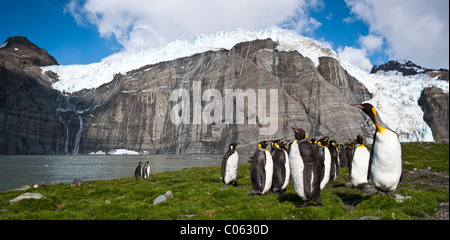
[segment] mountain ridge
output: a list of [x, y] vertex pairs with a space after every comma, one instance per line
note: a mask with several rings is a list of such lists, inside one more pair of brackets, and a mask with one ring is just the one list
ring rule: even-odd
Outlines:
[[[369, 73], [374, 74], [382, 74], [389, 75], [389, 74], [393, 75], [402, 74], [402, 76], [408, 76], [420, 74], [434, 74], [435, 77], [437, 73], [444, 74], [444, 78], [439, 80], [448, 80], [448, 74], [449, 70], [441, 68], [439, 69], [431, 69], [420, 66], [416, 64], [409, 60], [405, 60], [401, 61], [397, 60], [391, 60], [386, 63], [379, 65], [374, 65]], [[429, 75], [432, 76], [434, 75]]]
[[[209, 50], [183, 57], [151, 64], [146, 64], [123, 73], [116, 73], [112, 79], [92, 88], [86, 88], [72, 92], [59, 89], [54, 86], [62, 81], [60, 72], [50, 71], [56, 69], [70, 69], [74, 66], [40, 67], [31, 62], [21, 66], [21, 56], [11, 55], [16, 60], [0, 64], [0, 128], [0, 154], [85, 154], [93, 152], [109, 152], [114, 149], [127, 149], [139, 152], [158, 153], [222, 153], [231, 141], [242, 143], [240, 153], [251, 153], [259, 140], [282, 138], [290, 139], [292, 126], [305, 128], [310, 136], [330, 136], [342, 142], [355, 138], [356, 133], [362, 134], [371, 143], [373, 130], [368, 119], [352, 105], [367, 101], [376, 106], [384, 122], [398, 132], [401, 141], [448, 141], [448, 133], [437, 137], [428, 124], [435, 129], [442, 129], [439, 121], [445, 118], [445, 95], [448, 100], [448, 83], [426, 76], [381, 76], [370, 74], [341, 60], [330, 50], [320, 49], [311, 39], [303, 46], [295, 46], [297, 50], [293, 50], [279, 39], [266, 38], [237, 43], [229, 48], [204, 48]], [[185, 124], [175, 125], [169, 120], [170, 111], [176, 102], [169, 102], [170, 93], [176, 89], [186, 89], [192, 97], [194, 82], [200, 82], [202, 94], [206, 89], [217, 89], [223, 96], [226, 89], [278, 89], [278, 130], [273, 136], [257, 136], [261, 121], [256, 124]], [[428, 91], [419, 107], [418, 102], [424, 89], [437, 86], [442, 92]], [[437, 113], [430, 119], [424, 119], [423, 111]], [[438, 93], [439, 104], [428, 104], [435, 99]], [[25, 113], [30, 106], [37, 110], [29, 114]], [[11, 74], [12, 70], [20, 73], [21, 78]], [[30, 99], [30, 95], [34, 101], [17, 101], [17, 99]], [[200, 104], [203, 110], [207, 101]], [[250, 116], [245, 110], [245, 120]], [[73, 77], [72, 81], [82, 80]], [[0, 48], [0, 54], [6, 49]], [[207, 41], [217, 41], [213, 38]]]

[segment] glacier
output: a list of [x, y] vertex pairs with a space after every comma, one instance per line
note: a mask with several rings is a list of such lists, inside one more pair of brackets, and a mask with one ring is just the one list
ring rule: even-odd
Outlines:
[[192, 41], [178, 40], [156, 48], [151, 48], [135, 52], [120, 52], [107, 57], [96, 63], [84, 65], [57, 65], [41, 67], [43, 74], [47, 71], [52, 71], [58, 75], [59, 81], [53, 84], [52, 87], [62, 92], [71, 93], [84, 89], [96, 88], [113, 80], [115, 74], [124, 74], [129, 71], [148, 65], [190, 56], [207, 51], [229, 50], [237, 43], [270, 38], [278, 43], [277, 50], [282, 51], [297, 51], [312, 60], [315, 66], [319, 66], [319, 57], [325, 56], [337, 59], [346, 71], [358, 80], [374, 95], [369, 102], [376, 107], [383, 121], [392, 129], [398, 133], [401, 142], [420, 141], [434, 141], [430, 127], [423, 121], [423, 112], [417, 102], [424, 87], [437, 86], [448, 94], [449, 82], [441, 81], [424, 74], [404, 77], [400, 75], [381, 75], [371, 74], [339, 58], [335, 51], [321, 47], [319, 42], [309, 38], [301, 36], [296, 32], [275, 27], [259, 31], [249, 31], [241, 29], [226, 32], [221, 31], [211, 35], [198, 34]]

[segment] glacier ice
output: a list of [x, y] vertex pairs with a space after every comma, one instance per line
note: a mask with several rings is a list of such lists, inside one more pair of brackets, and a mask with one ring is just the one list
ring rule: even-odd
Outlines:
[[46, 71], [51, 71], [57, 73], [60, 81], [53, 84], [53, 88], [70, 93], [86, 88], [95, 88], [112, 80], [115, 74], [120, 73], [124, 74], [129, 71], [147, 65], [189, 56], [207, 51], [228, 50], [238, 43], [253, 40], [270, 38], [278, 43], [277, 49], [281, 51], [297, 51], [312, 60], [315, 66], [319, 66], [319, 57], [326, 56], [337, 59], [348, 73], [357, 79], [373, 94], [373, 98], [368, 101], [377, 108], [382, 119], [388, 126], [399, 134], [400, 141], [404, 142], [413, 141], [433, 141], [431, 130], [423, 119], [423, 112], [417, 102], [424, 87], [436, 86], [448, 93], [449, 83], [432, 78], [424, 74], [404, 77], [396, 74], [371, 74], [351, 64], [340, 59], [334, 51], [326, 48], [321, 48], [314, 40], [301, 36], [294, 32], [276, 27], [272, 27], [261, 31], [248, 31], [241, 29], [227, 32], [221, 31], [211, 35], [199, 34], [193, 41], [177, 40], [157, 48], [151, 48], [136, 52], [122, 52], [114, 54], [103, 59], [99, 62], [86, 65], [58, 65], [42, 67], [44, 76]]

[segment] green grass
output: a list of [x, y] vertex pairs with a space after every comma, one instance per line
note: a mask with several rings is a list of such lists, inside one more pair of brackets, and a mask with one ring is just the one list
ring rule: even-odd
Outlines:
[[402, 145], [402, 159], [405, 164], [405, 162], [409, 163], [402, 166], [406, 169], [413, 169], [415, 168], [422, 169], [430, 168], [434, 171], [440, 171], [449, 173], [449, 144], [429, 143], [410, 143]]
[[[362, 190], [345, 187], [348, 180], [348, 169], [341, 169], [338, 179], [329, 183], [322, 193], [323, 206], [315, 206], [313, 202], [308, 208], [298, 208], [294, 206], [303, 203], [295, 193], [291, 184], [288, 187], [285, 195], [268, 194], [261, 196], [248, 196], [251, 187], [250, 164], [239, 164], [238, 187], [228, 186], [224, 190], [219, 167], [192, 168], [178, 171], [152, 174], [148, 180], [136, 180], [132, 177], [110, 180], [86, 181], [83, 186], [73, 187], [68, 184], [53, 184], [43, 188], [31, 188], [25, 192], [39, 192], [47, 198], [38, 200], [32, 199], [20, 201], [11, 206], [8, 201], [24, 193], [23, 192], [9, 191], [0, 192], [0, 219], [98, 219], [107, 220], [124, 219], [128, 220], [141, 219], [233, 219], [237, 220], [258, 219], [301, 220], [318, 219], [358, 219], [363, 216], [374, 216], [380, 219], [432, 219], [438, 209], [440, 203], [449, 201], [448, 187], [444, 190], [431, 186], [425, 187], [410, 183], [416, 179], [409, 179], [401, 183], [395, 193], [413, 197], [398, 203], [392, 196], [366, 195]], [[420, 143], [403, 144], [403, 161], [410, 163], [403, 167], [411, 170], [415, 168], [424, 169], [431, 167], [432, 171], [448, 173], [449, 163], [448, 144]], [[175, 197], [157, 205], [153, 205], [153, 199], [169, 190], [173, 192]]]

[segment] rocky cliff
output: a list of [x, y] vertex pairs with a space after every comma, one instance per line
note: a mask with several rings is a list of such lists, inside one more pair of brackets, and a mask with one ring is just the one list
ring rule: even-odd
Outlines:
[[[364, 119], [359, 111], [353, 105], [369, 99], [371, 95], [361, 84], [344, 71], [337, 61], [330, 58], [322, 58], [319, 68], [316, 68], [310, 59], [295, 51], [287, 52], [275, 50], [276, 44], [273, 40], [268, 39], [241, 43], [229, 50], [212, 51], [153, 65], [146, 66], [123, 75], [117, 75], [113, 81], [93, 90], [74, 93], [71, 97], [82, 99], [79, 110], [90, 108], [96, 108], [83, 113], [84, 124], [80, 144], [81, 152], [108, 151], [115, 148], [122, 148], [153, 153], [222, 153], [231, 142], [238, 142], [242, 153], [251, 153], [258, 142], [265, 139], [293, 139], [291, 127], [304, 127], [310, 136], [331, 136], [339, 141], [346, 141], [358, 133], [370, 135], [362, 130]], [[194, 107], [195, 85], [201, 83], [200, 95], [209, 89], [216, 89], [223, 100], [222, 114], [225, 115], [225, 106], [234, 102], [225, 102], [227, 89], [245, 91], [252, 88], [257, 94], [259, 89], [267, 89], [267, 103], [276, 100], [278, 109], [276, 130], [269, 136], [260, 134], [260, 128], [266, 126], [257, 115], [255, 123], [248, 123], [251, 113], [248, 108], [244, 108], [245, 124], [236, 124], [236, 104], [233, 109], [234, 113], [232, 124], [228, 124], [225, 120], [228, 116], [223, 116], [220, 121], [209, 124], [202, 122], [196, 124]], [[185, 89], [189, 95], [190, 115], [188, 123], [175, 125], [170, 118], [170, 112], [176, 103], [168, 100], [175, 89]], [[270, 99], [269, 89], [276, 89], [278, 99]], [[200, 108], [203, 109], [211, 102], [202, 100]], [[256, 105], [256, 112], [260, 111]], [[267, 107], [267, 114], [271, 110]]]
[[448, 77], [449, 73], [448, 69], [431, 69], [420, 66], [410, 61], [396, 61], [392, 60], [385, 63], [377, 66], [377, 65], [373, 66], [370, 73], [373, 74], [381, 72], [382, 73], [394, 72], [404, 75], [402, 76], [407, 76], [419, 74], [428, 74], [433, 77], [439, 77], [440, 80], [447, 80], [448, 82]]
[[58, 120], [55, 114], [55, 101], [60, 94], [59, 92], [51, 88], [51, 82], [41, 74], [41, 70], [38, 66], [52, 65], [57, 64], [56, 60], [44, 50], [31, 43], [28, 39], [21, 37], [11, 37], [4, 43], [0, 49], [0, 154], [44, 154], [55, 153], [56, 141], [56, 136], [58, 125]]
[[[98, 151], [108, 152], [114, 149], [127, 149], [140, 152], [159, 153], [223, 153], [231, 142], [238, 142], [240, 153], [252, 153], [258, 141], [276, 139], [293, 139], [292, 127], [301, 127], [307, 130], [309, 137], [329, 136], [339, 142], [345, 142], [361, 133], [370, 143], [374, 130], [371, 121], [354, 105], [373, 98], [367, 89], [344, 69], [337, 60], [331, 57], [320, 57], [318, 65], [297, 51], [283, 51], [277, 49], [277, 42], [267, 39], [239, 43], [229, 50], [209, 51], [182, 58], [150, 65], [122, 74], [117, 74], [112, 81], [92, 89], [85, 89], [70, 94], [53, 90], [51, 85], [58, 81], [58, 75], [49, 71], [41, 72], [40, 66], [58, 63], [42, 49], [32, 47], [31, 42], [17, 48], [13, 40], [9, 40], [0, 47], [0, 154], [85, 154]], [[268, 129], [271, 134], [262, 134], [261, 129]], [[181, 120], [179, 124], [173, 119], [179, 116]], [[260, 103], [265, 94], [266, 104]], [[26, 55], [18, 52], [27, 50]]]
[[438, 142], [449, 142], [449, 93], [444, 93], [441, 89], [434, 87], [426, 87], [423, 91], [418, 102], [422, 109], [424, 113], [424, 119], [430, 127], [432, 131], [434, 140]]

